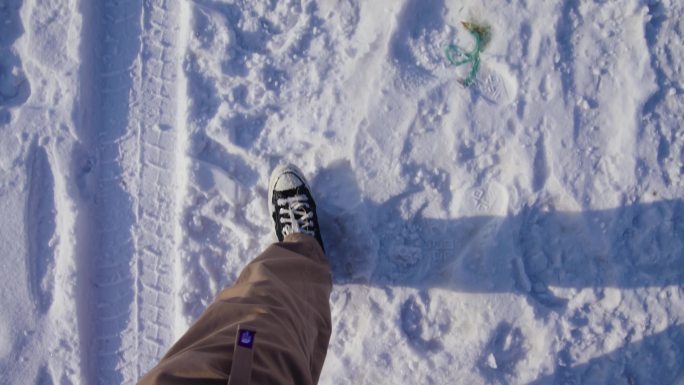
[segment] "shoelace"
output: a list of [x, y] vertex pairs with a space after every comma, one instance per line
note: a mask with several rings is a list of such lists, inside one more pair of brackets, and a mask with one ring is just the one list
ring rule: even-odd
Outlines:
[[292, 197], [278, 199], [276, 205], [280, 207], [279, 214], [288, 216], [280, 216], [280, 222], [285, 225], [282, 230], [283, 237], [291, 233], [304, 233], [313, 236], [315, 236], [313, 220], [313, 212], [309, 210], [308, 196], [299, 194]]

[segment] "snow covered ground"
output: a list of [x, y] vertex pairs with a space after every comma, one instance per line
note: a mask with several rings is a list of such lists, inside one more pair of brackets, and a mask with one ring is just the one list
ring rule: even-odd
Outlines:
[[[156, 361], [224, 286], [231, 284], [244, 265], [274, 239], [266, 204], [268, 174], [279, 162], [296, 162], [310, 177], [321, 212], [324, 239], [333, 267], [333, 336], [320, 384], [684, 384], [684, 73], [684, 5], [680, 0], [450, 2], [443, 0], [360, 1], [352, 0], [0, 0], [0, 384], [132, 384]], [[492, 38], [484, 50], [476, 84], [467, 88], [458, 83], [468, 69], [449, 66], [443, 51], [451, 43], [470, 48], [475, 42], [460, 22], [473, 21], [491, 26]]]

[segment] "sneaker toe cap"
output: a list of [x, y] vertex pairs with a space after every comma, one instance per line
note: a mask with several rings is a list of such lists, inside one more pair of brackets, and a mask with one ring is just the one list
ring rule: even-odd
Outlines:
[[281, 175], [277, 180], [274, 187], [274, 191], [284, 191], [293, 189], [298, 187], [304, 184], [304, 181], [295, 174], [296, 173], [286, 172]]

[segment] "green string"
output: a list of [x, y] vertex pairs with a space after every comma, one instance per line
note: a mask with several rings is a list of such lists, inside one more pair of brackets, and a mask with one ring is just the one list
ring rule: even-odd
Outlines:
[[[486, 29], [478, 28], [469, 28], [466, 24], [466, 27], [475, 40], [475, 46], [473, 50], [469, 52], [467, 52], [454, 44], [449, 44], [445, 50], [446, 57], [450, 64], [456, 67], [470, 63], [472, 64], [469, 74], [461, 83], [468, 88], [475, 80], [480, 64], [480, 59], [479, 55], [484, 46], [483, 41], [486, 43], [488, 38]], [[462, 59], [457, 59], [459, 57]]]

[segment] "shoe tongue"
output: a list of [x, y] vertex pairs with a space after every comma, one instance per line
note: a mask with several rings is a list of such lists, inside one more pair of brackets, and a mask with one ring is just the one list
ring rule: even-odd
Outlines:
[[277, 191], [281, 191], [292, 190], [304, 184], [295, 174], [286, 173], [281, 176], [278, 180], [276, 184], [274, 189]]

